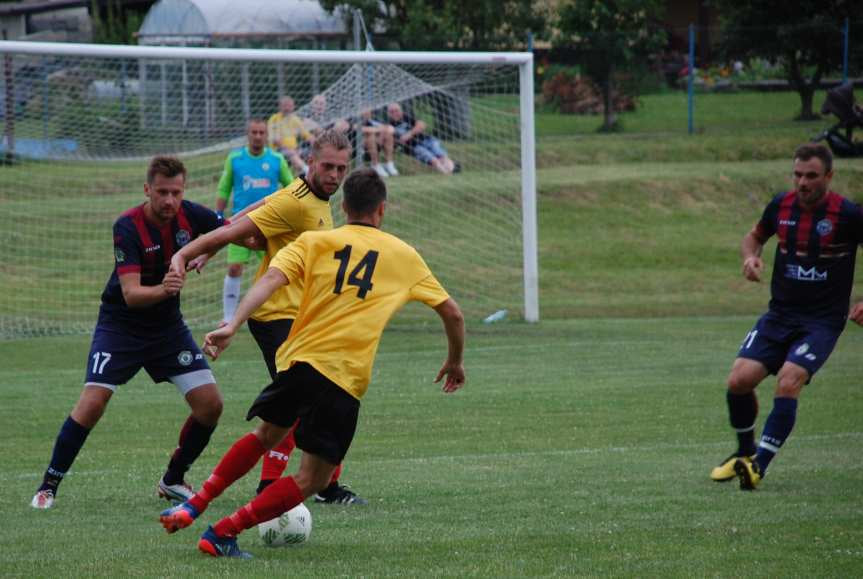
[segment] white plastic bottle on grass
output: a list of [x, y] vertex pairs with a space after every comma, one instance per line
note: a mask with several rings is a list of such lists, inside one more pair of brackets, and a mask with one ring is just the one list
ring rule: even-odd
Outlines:
[[507, 314], [507, 309], [501, 309], [484, 318], [483, 322], [487, 324], [495, 323], [501, 321], [505, 319]]

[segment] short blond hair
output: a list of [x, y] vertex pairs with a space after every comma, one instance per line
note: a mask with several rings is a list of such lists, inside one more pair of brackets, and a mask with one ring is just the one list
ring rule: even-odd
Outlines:
[[347, 136], [342, 132], [331, 128], [325, 130], [317, 136], [312, 147], [312, 156], [314, 156], [322, 150], [326, 145], [334, 148], [338, 151], [352, 149], [350, 141]]

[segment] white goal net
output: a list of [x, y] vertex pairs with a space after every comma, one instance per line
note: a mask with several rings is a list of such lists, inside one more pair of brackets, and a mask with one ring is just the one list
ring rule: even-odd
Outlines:
[[[185, 198], [215, 208], [217, 185], [229, 150], [245, 145], [245, 126], [248, 118], [267, 118], [278, 110], [279, 96], [292, 96], [300, 117], [318, 115], [326, 122], [343, 119], [356, 128], [363, 112], [371, 110], [374, 118], [387, 123], [386, 106], [395, 102], [427, 125], [426, 132], [436, 137], [460, 171], [445, 176], [406, 152], [395, 153], [398, 176], [388, 178], [389, 202], [384, 228], [415, 245], [470, 319], [478, 320], [505, 308], [513, 318], [538, 320], [536, 253], [532, 61], [529, 54], [333, 52], [101, 46], [0, 42], [0, 113], [3, 129], [0, 145], [0, 267], [4, 299], [0, 303], [0, 337], [87, 332], [93, 328], [101, 291], [113, 267], [111, 225], [122, 212], [144, 201], [143, 188], [147, 163], [154, 154], [179, 155], [189, 169]], [[224, 250], [209, 263], [201, 276], [192, 276], [182, 294], [182, 312], [191, 327], [208, 327], [220, 319], [222, 284], [226, 268]], [[409, 306], [398, 319], [416, 319], [428, 314]], [[343, 222], [337, 197], [332, 205], [336, 224]], [[365, 163], [358, 138], [354, 166]], [[258, 264], [246, 266], [244, 291]], [[315, 95], [323, 95], [326, 105], [312, 110]]]

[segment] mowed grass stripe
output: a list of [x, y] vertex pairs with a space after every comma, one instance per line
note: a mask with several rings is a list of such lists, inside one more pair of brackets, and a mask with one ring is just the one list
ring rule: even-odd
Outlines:
[[[728, 568], [729, 558], [754, 562], [769, 576], [853, 576], [860, 563], [861, 513], [863, 430], [859, 425], [859, 353], [863, 331], [849, 326], [830, 361], [804, 393], [796, 429], [758, 493], [741, 493], [734, 482], [720, 485], [709, 480], [708, 471], [734, 447], [724, 402], [724, 379], [738, 344], [755, 319], [742, 316], [722, 318], [639, 320], [593, 319], [470, 327], [467, 388], [451, 397], [430, 382], [444, 357], [445, 343], [437, 328], [386, 332], [343, 479], [372, 502], [367, 509], [334, 509], [310, 504], [315, 520], [311, 543], [299, 549], [263, 549], [253, 531], [240, 539], [258, 558], [242, 566], [201, 557], [193, 546], [204, 525], [230, 513], [254, 494], [257, 470], [231, 488], [191, 530], [167, 537], [155, 520], [162, 505], [153, 492], [185, 414], [172, 385], [151, 385], [143, 375], [121, 389], [63, 485], [55, 511], [34, 512], [27, 504], [50, 453], [56, 431], [77, 396], [87, 337], [0, 342], [0, 353], [13, 365], [0, 376], [3, 386], [0, 432], [7, 442], [0, 466], [7, 492], [0, 497], [7, 524], [0, 533], [9, 554], [0, 564], [3, 575], [266, 576], [289, 573], [301, 576], [363, 575], [370, 576], [727, 576], [737, 572]], [[246, 335], [213, 367], [226, 398], [225, 413], [209, 447], [189, 475], [199, 484], [231, 442], [251, 428], [242, 415], [267, 377], [254, 345]], [[771, 378], [759, 390], [763, 420], [769, 410], [774, 382]], [[44, 542], [58, 529], [64, 529], [64, 542]], [[31, 381], [37, 365], [43, 376], [42, 384]], [[26, 380], [16, 380], [14, 368], [27, 371]]]

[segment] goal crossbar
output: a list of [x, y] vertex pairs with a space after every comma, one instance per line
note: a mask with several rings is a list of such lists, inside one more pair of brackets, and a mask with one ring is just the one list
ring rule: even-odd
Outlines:
[[39, 55], [60, 55], [98, 57], [148, 58], [165, 58], [195, 60], [211, 60], [269, 62], [367, 63], [420, 64], [483, 64], [520, 65], [533, 61], [533, 54], [528, 52], [467, 52], [361, 51], [296, 50], [278, 49], [246, 49], [195, 47], [107, 45], [88, 44], [14, 41], [0, 41], [0, 53], [9, 53]]
[[[244, 49], [174, 46], [132, 46], [39, 42], [0, 41], [0, 53], [2, 57], [4, 72], [0, 81], [5, 81], [4, 94], [7, 98], [2, 112], [6, 113], [6, 133], [0, 135], [0, 149], [5, 141], [8, 146], [14, 145], [15, 139], [20, 136], [31, 141], [39, 141], [38, 135], [40, 131], [47, 134], [63, 123], [63, 119], [55, 114], [61, 109], [51, 109], [58, 102], [68, 103], [68, 97], [53, 96], [53, 91], [65, 90], [66, 85], [74, 88], [73, 83], [79, 80], [73, 75], [57, 76], [47, 67], [40, 68], [26, 65], [39, 57], [59, 59], [64, 63], [85, 62], [84, 58], [117, 62], [122, 80], [114, 84], [109, 80], [105, 85], [105, 91], [120, 86], [123, 101], [118, 105], [126, 115], [128, 94], [141, 90], [139, 105], [143, 107], [145, 90], [155, 88], [161, 91], [161, 101], [147, 100], [148, 109], [139, 111], [141, 115], [156, 115], [157, 121], [161, 113], [161, 126], [169, 127], [174, 115], [180, 115], [184, 128], [191, 114], [186, 112], [186, 107], [195, 106], [188, 103], [184, 92], [182, 98], [169, 95], [164, 91], [172, 89], [166, 83], [167, 75], [174, 74], [173, 78], [184, 90], [187, 85], [187, 72], [186, 63], [202, 62], [201, 66], [217, 62], [234, 66], [233, 62], [247, 66], [277, 66], [274, 70], [280, 76], [284, 72], [278, 65], [291, 64], [297, 67], [312, 65], [386, 65], [404, 66], [407, 72], [413, 66], [437, 65], [440, 70], [450, 72], [441, 77], [444, 81], [429, 88], [419, 86], [420, 80], [416, 79], [416, 85], [405, 86], [401, 92], [394, 93], [394, 100], [418, 98], [434, 99], [439, 97], [427, 96], [431, 91], [453, 101], [463, 98], [469, 98], [464, 79], [460, 67], [473, 66], [478, 71], [517, 71], [518, 107], [497, 103], [492, 100], [473, 103], [476, 108], [475, 113], [483, 115], [484, 122], [489, 124], [497, 113], [493, 106], [502, 107], [519, 136], [493, 146], [489, 154], [515, 152], [511, 168], [518, 171], [518, 177], [513, 172], [513, 194], [520, 194], [520, 198], [504, 195], [498, 198], [482, 195], [484, 173], [480, 172], [472, 181], [467, 181], [474, 189], [475, 201], [486, 207], [489, 212], [494, 212], [494, 203], [515, 203], [513, 209], [521, 212], [520, 219], [521, 233], [519, 237], [513, 229], [512, 239], [521, 241], [521, 270], [523, 297], [523, 320], [530, 322], [539, 321], [539, 291], [537, 209], [536, 145], [534, 119], [534, 65], [532, 52], [452, 52], [338, 51], [268, 49]], [[469, 104], [453, 108], [447, 122], [464, 129], [454, 128], [453, 139], [464, 143], [462, 154], [477, 155], [492, 142], [487, 140], [495, 138], [492, 133], [487, 132], [471, 146], [466, 134], [458, 131], [470, 131], [470, 113]], [[223, 145], [218, 142], [199, 149], [182, 149], [179, 154], [219, 153]], [[250, 90], [248, 67], [238, 71], [239, 87], [247, 99]], [[470, 274], [475, 277], [487, 276], [492, 286], [496, 281], [492, 268], [487, 275], [483, 273], [485, 267], [494, 268], [494, 263], [475, 268]], [[92, 121], [105, 129], [114, 117], [95, 116], [99, 113], [93, 113]], [[15, 311], [11, 313], [9, 324], [0, 317], [0, 331], [7, 332], [3, 327], [10, 324], [14, 328], [20, 318]], [[15, 107], [24, 107], [24, 115], [33, 115], [20, 124], [22, 131], [17, 131], [15, 116], [20, 113]], [[138, 80], [133, 75], [126, 76], [125, 62], [139, 61], [137, 66]], [[205, 108], [219, 102], [211, 99], [198, 106], [204, 108], [203, 116], [205, 120], [213, 115], [213, 110]], [[478, 221], [465, 226], [480, 237], [487, 235]], [[62, 143], [65, 135], [61, 132], [55, 132], [42, 140], [46, 143], [51, 140]], [[25, 335], [27, 331], [36, 332], [39, 325], [28, 326], [32, 321], [26, 320], [20, 327], [33, 327], [22, 334], [13, 329], [9, 335]], [[448, 251], [471, 251], [471, 245], [457, 242]], [[11, 175], [5, 180], [0, 178], [0, 186], [10, 185], [8, 192], [18, 185]], [[488, 256], [494, 256], [495, 251], [494, 242], [490, 241], [483, 246]], [[362, 73], [356, 75], [360, 80], [359, 93], [363, 95], [366, 71], [362, 68]], [[226, 134], [225, 148], [229, 142], [236, 144], [240, 133]], [[503, 232], [505, 226], [502, 222], [494, 222], [488, 231]], [[165, 102], [178, 103], [182, 106], [181, 113], [166, 106]], [[90, 83], [84, 89], [96, 91], [99, 87], [87, 77], [83, 77]], [[224, 81], [211, 76], [203, 79], [205, 83]], [[130, 159], [132, 155], [122, 156], [118, 150], [113, 159]], [[500, 175], [505, 175], [510, 166], [503, 162]], [[18, 73], [36, 75], [17, 81]], [[126, 82], [139, 83], [130, 89], [123, 88]], [[26, 283], [16, 283], [8, 289], [13, 290], [19, 286], [25, 287]], [[88, 129], [87, 122], [83, 117], [80, 122], [83, 129]], [[504, 306], [519, 309], [517, 301]], [[488, 171], [492, 166], [482, 167], [476, 164], [480, 171]], [[406, 72], [401, 75], [410, 83], [410, 73]], [[479, 290], [472, 289], [468, 293], [477, 297]], [[283, 77], [276, 80], [278, 85], [288, 81]], [[11, 61], [20, 57], [25, 57], [17, 65]], [[206, 85], [203, 90], [213, 92], [213, 86]], [[112, 160], [108, 157], [102, 159], [97, 154], [90, 159]], [[452, 200], [456, 202], [453, 208], [458, 207], [459, 199], [455, 195]], [[104, 98], [95, 93], [95, 97], [84, 96], [75, 98]], [[119, 193], [125, 186], [112, 190], [112, 194]], [[74, 72], [74, 65], [68, 65], [65, 70]], [[429, 202], [441, 204], [440, 200], [429, 198]], [[149, 128], [142, 118], [141, 129]], [[140, 158], [145, 152], [135, 153], [134, 158]], [[13, 211], [27, 211], [23, 205]], [[452, 219], [459, 220], [457, 209]], [[377, 107], [382, 104], [378, 98], [374, 103]], [[419, 238], [427, 243], [441, 242], [436, 240], [429, 241]], [[166, 67], [183, 67], [175, 71]], [[492, 301], [486, 301], [484, 307], [492, 305]], [[249, 118], [249, 111], [245, 110], [245, 118]], [[317, 75], [319, 70], [313, 69], [312, 74]], [[338, 84], [333, 84], [334, 90], [338, 90]], [[20, 228], [28, 227], [22, 221]], [[17, 92], [20, 85], [22, 97]], [[499, 290], [495, 295], [504, 296]], [[254, 81], [260, 86], [260, 78]], [[514, 299], [519, 300], [517, 294], [513, 294]], [[76, 298], [71, 303], [81, 302]], [[147, 75], [155, 75], [155, 80]], [[43, 267], [39, 261], [37, 268]], [[421, 226], [417, 231], [424, 232]], [[479, 83], [488, 82], [479, 79]], [[82, 153], [94, 153], [86, 150]], [[188, 74], [193, 74], [191, 67]], [[38, 138], [32, 139], [34, 133]], [[430, 112], [423, 109], [426, 115]], [[16, 213], [10, 216], [15, 219]], [[86, 113], [86, 105], [82, 110]], [[4, 193], [0, 191], [0, 199]]]

